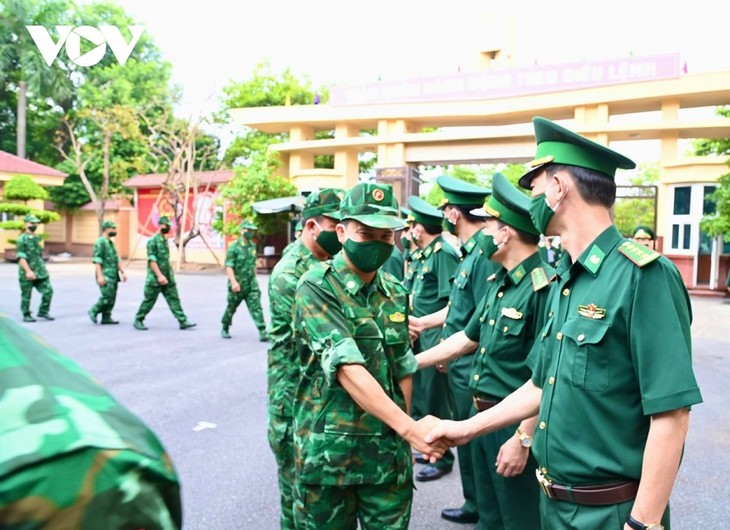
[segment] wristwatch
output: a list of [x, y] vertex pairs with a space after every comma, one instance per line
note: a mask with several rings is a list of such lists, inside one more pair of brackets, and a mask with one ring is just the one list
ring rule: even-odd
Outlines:
[[531, 448], [533, 441], [533, 437], [523, 431], [518, 427], [516, 430], [516, 434], [519, 436], [520, 443], [523, 448]]
[[664, 530], [664, 527], [659, 523], [655, 523], [645, 524], [639, 521], [629, 514], [625, 523], [634, 530]]

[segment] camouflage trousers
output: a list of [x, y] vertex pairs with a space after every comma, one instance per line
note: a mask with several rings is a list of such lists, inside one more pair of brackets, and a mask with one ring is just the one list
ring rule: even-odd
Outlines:
[[270, 415], [268, 425], [268, 440], [277, 462], [278, 470], [278, 481], [280, 493], [280, 505], [281, 509], [280, 520], [280, 530], [291, 530], [295, 529], [293, 512], [294, 498], [294, 488], [296, 476], [294, 457], [295, 453], [293, 435], [293, 419], [285, 416]]
[[40, 293], [42, 297], [38, 312], [39, 315], [48, 314], [53, 294], [53, 290], [49, 278], [45, 278], [32, 280], [22, 278], [19, 280], [21, 293], [21, 311], [24, 316], [31, 316], [30, 304], [33, 287]]
[[328, 486], [296, 483], [295, 488], [294, 518], [296, 530], [354, 530], [358, 528], [358, 521], [362, 530], [406, 530], [409, 526], [413, 493], [413, 486], [409, 476], [408, 480], [387, 484], [369, 484], [345, 486]]
[[144, 290], [144, 298], [141, 305], [136, 314], [135, 320], [142, 321], [151, 310], [155, 304], [159, 295], [162, 294], [174, 316], [180, 322], [185, 322], [187, 319], [181, 306], [176, 284], [171, 282], [164, 286], [146, 283]]
[[266, 330], [266, 326], [260, 299], [261, 294], [257, 284], [253, 284], [249, 287], [242, 285], [241, 291], [235, 292], [228, 286], [227, 306], [221, 321], [222, 325], [227, 328], [231, 325], [233, 317], [239, 305], [245, 300], [250, 314], [258, 330], [262, 332]]
[[107, 318], [111, 317], [111, 313], [115, 304], [117, 295], [118, 281], [113, 281], [106, 277], [106, 282], [104, 286], [99, 286], [101, 295], [98, 300], [91, 309], [91, 310], [95, 315], [102, 314], [102, 318]]

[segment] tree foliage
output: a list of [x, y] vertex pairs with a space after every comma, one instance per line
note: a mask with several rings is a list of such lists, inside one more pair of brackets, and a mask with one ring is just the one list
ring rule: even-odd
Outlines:
[[20, 218], [29, 213], [34, 215], [40, 219], [43, 224], [61, 219], [56, 212], [33, 208], [27, 205], [28, 200], [44, 200], [48, 198], [48, 194], [44, 188], [39, 185], [28, 175], [16, 175], [5, 184], [3, 199], [0, 203], [0, 212], [8, 215], [11, 219], [0, 222], [0, 228], [8, 230], [23, 230], [24, 222]]
[[640, 164], [637, 174], [628, 181], [631, 186], [644, 187], [635, 189], [633, 193], [636, 198], [618, 197], [614, 206], [614, 222], [622, 234], [630, 236], [637, 226], [647, 226], [655, 230], [656, 226], [655, 208], [656, 204], [656, 190], [648, 187], [655, 186], [659, 180], [659, 168], [657, 164]]
[[[730, 172], [719, 178], [717, 188], [711, 197], [715, 204], [715, 212], [704, 216], [700, 224], [701, 230], [712, 236], [722, 236], [726, 242], [730, 241]], [[695, 141], [695, 155], [730, 155], [730, 138], [722, 138], [720, 139], [708, 139]], [[730, 106], [717, 108], [717, 114], [724, 117], [730, 117]]]
[[[487, 164], [489, 165], [471, 166], [450, 166], [444, 170], [443, 174], [448, 175], [473, 184], [487, 188], [491, 188], [492, 180], [494, 174], [500, 172], [506, 176], [512, 183], [516, 185], [517, 181], [525, 172], [525, 167], [520, 164]], [[439, 206], [444, 195], [442, 189], [434, 183], [433, 186], [426, 195], [425, 200], [435, 206]]]

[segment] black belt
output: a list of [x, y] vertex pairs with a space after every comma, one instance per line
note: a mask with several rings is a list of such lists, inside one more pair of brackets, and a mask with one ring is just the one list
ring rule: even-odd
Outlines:
[[498, 404], [502, 400], [498, 400], [486, 398], [480, 398], [475, 395], [473, 398], [473, 403], [475, 408], [480, 412], [487, 410], [493, 407]]
[[584, 505], [609, 505], [621, 503], [635, 499], [640, 484], [636, 481], [590, 486], [566, 486], [553, 483], [541, 473], [539, 468], [536, 472], [537, 479], [544, 494], [549, 498]]

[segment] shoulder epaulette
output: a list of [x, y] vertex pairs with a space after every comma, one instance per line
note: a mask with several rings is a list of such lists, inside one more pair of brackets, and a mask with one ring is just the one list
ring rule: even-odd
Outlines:
[[536, 292], [549, 285], [550, 282], [545, 271], [542, 267], [537, 267], [531, 271], [531, 279], [533, 287], [533, 291]]
[[440, 241], [436, 243], [433, 248], [433, 253], [436, 253], [443, 249], [443, 245]]
[[626, 240], [619, 246], [618, 251], [625, 256], [637, 266], [642, 267], [658, 259], [661, 255], [659, 252], [639, 244], [631, 240]]

